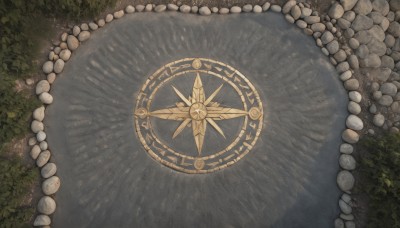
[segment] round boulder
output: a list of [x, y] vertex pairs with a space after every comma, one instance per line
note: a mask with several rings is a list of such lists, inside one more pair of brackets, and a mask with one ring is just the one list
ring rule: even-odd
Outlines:
[[57, 168], [55, 164], [53, 163], [47, 163], [41, 170], [41, 176], [44, 178], [48, 178], [52, 176], [57, 172]]
[[341, 167], [346, 170], [354, 170], [356, 167], [356, 162], [352, 155], [343, 154], [339, 157], [339, 161], [340, 167]]
[[349, 128], [353, 130], [358, 130], [358, 131], [363, 129], [363, 123], [361, 119], [355, 115], [349, 115], [346, 121], [346, 126]]
[[53, 70], [54, 65], [52, 61], [47, 61], [43, 64], [42, 69], [45, 74], [48, 74], [52, 72]]
[[359, 134], [356, 132], [350, 129], [347, 129], [343, 131], [342, 135], [342, 139], [346, 142], [352, 144], [357, 143], [359, 140]]
[[79, 41], [75, 36], [71, 35], [70, 34], [67, 38], [67, 43], [68, 47], [71, 51], [76, 50], [79, 46]]
[[337, 19], [342, 17], [344, 13], [344, 8], [338, 3], [336, 3], [332, 5], [328, 13], [329, 16], [333, 19]]
[[375, 116], [374, 114], [373, 120], [373, 124], [378, 127], [382, 127], [385, 121], [385, 117], [381, 114], [376, 114]]
[[42, 190], [45, 195], [51, 195], [57, 192], [59, 188], [61, 183], [59, 177], [55, 176], [53, 176], [49, 178], [42, 183]]
[[344, 171], [340, 171], [337, 176], [337, 183], [339, 187], [342, 191], [348, 191], [352, 189], [354, 185], [355, 181], [354, 177], [349, 171], [343, 170]]
[[39, 200], [37, 210], [41, 213], [46, 215], [50, 215], [50, 214], [54, 213], [54, 212], [56, 208], [56, 204], [54, 200], [50, 197], [48, 196], [44, 196]]

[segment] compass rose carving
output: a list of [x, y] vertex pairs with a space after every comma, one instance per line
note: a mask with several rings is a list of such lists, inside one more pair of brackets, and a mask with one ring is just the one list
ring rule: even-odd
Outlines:
[[[210, 59], [192, 59], [188, 58], [173, 62], [164, 66], [151, 76], [146, 82], [138, 96], [135, 114], [135, 127], [140, 140], [149, 154], [155, 159], [165, 165], [174, 169], [188, 173], [209, 173], [227, 167], [235, 163], [251, 150], [261, 132], [262, 126], [262, 103], [257, 91], [247, 78], [230, 66]], [[191, 128], [198, 156], [194, 157], [181, 151], [177, 151], [166, 144], [152, 128], [150, 118], [155, 118], [167, 120], [180, 121], [171, 138], [176, 139], [187, 127]], [[219, 123], [221, 121], [235, 118], [245, 118], [239, 135], [224, 150], [215, 152], [207, 155], [201, 154], [204, 146], [208, 124], [226, 140], [226, 136]], [[190, 73], [195, 75], [191, 94], [186, 96], [179, 89], [179, 79], [170, 87], [180, 100], [174, 106], [155, 110], [150, 109], [155, 95], [165, 82], [173, 80], [178, 77], [182, 77]], [[215, 99], [217, 95], [223, 99], [220, 92], [223, 87], [230, 86], [239, 95], [243, 108], [239, 109], [220, 104]], [[202, 79], [204, 75], [213, 76], [223, 81], [207, 98]]]

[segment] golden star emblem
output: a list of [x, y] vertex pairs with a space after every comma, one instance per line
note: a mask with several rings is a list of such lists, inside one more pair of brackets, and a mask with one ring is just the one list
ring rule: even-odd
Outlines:
[[221, 107], [219, 103], [213, 101], [213, 100], [219, 92], [223, 85], [221, 85], [206, 99], [202, 81], [198, 72], [192, 90], [192, 95], [187, 98], [176, 88], [173, 85], [172, 87], [175, 92], [182, 101], [182, 102], [177, 103], [176, 107], [158, 110], [147, 113], [136, 113], [139, 115], [146, 115], [156, 117], [162, 119], [182, 121], [172, 136], [173, 139], [180, 134], [186, 126], [191, 123], [194, 138], [199, 155], [201, 155], [202, 147], [203, 147], [207, 124], [209, 124], [219, 133], [225, 138], [224, 132], [222, 130], [215, 121], [230, 119], [240, 117], [249, 114], [247, 111], [226, 107]]

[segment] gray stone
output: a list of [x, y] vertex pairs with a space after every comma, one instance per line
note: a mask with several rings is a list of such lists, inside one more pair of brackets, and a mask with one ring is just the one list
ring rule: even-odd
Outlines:
[[136, 5], [136, 11], [138, 12], [142, 12], [145, 8], [145, 6], [140, 4], [138, 5]]
[[360, 113], [361, 111], [361, 106], [358, 104], [352, 101], [351, 100], [348, 104], [348, 111], [351, 113], [356, 115]]
[[285, 18], [289, 23], [293, 24], [295, 21], [293, 17], [291, 15], [287, 14], [286, 13]]
[[366, 16], [362, 15], [357, 15], [355, 19], [352, 24], [352, 28], [356, 31], [366, 30], [370, 29], [373, 25], [373, 20], [370, 18]]
[[382, 127], [385, 121], [385, 117], [381, 114], [380, 113], [375, 115], [374, 114], [373, 120], [373, 124], [378, 127]]
[[386, 82], [390, 76], [392, 72], [389, 68], [375, 68], [377, 69], [372, 69], [370, 72], [371, 79], [380, 81], [382, 82]]
[[358, 40], [360, 44], [367, 44], [371, 41], [372, 37], [369, 32], [370, 31], [360, 31], [355, 34], [354, 38]]
[[335, 40], [332, 41], [326, 45], [326, 47], [330, 54], [334, 54], [339, 51], [340, 45], [339, 47], [339, 43]]
[[134, 13], [135, 12], [135, 8], [131, 5], [128, 5], [125, 9], [125, 13], [130, 14]]
[[110, 23], [112, 20], [113, 22], [114, 16], [111, 14], [107, 14], [105, 20], [105, 22]]
[[38, 157], [41, 151], [40, 147], [38, 146], [40, 145], [34, 145], [31, 150], [30, 153], [30, 157], [31, 155], [32, 159], [36, 160]]
[[337, 23], [340, 28], [346, 30], [344, 29], [348, 29], [351, 25], [351, 22], [348, 21], [342, 18], [341, 18], [339, 19], [338, 19]]
[[372, 104], [369, 109], [369, 112], [372, 114], [376, 114], [377, 110], [377, 108], [375, 104]]
[[251, 4], [247, 4], [242, 7], [243, 12], [244, 12], [248, 13], [252, 11], [253, 7]]
[[29, 146], [33, 146], [37, 144], [37, 141], [35, 137], [31, 137], [30, 139], [29, 137], [28, 144]]
[[351, 114], [351, 116], [350, 114], [346, 120], [346, 126], [351, 129], [359, 131], [363, 129], [364, 125], [363, 126], [363, 122], [360, 118], [355, 115]]
[[380, 91], [377, 91], [373, 92], [373, 97], [375, 100], [379, 100], [382, 96], [382, 92]]
[[359, 137], [358, 133], [350, 129], [347, 129], [343, 131], [342, 135], [342, 139], [346, 142], [352, 144], [357, 143], [359, 141]]
[[42, 177], [47, 179], [48, 178], [52, 176], [57, 172], [57, 168], [55, 164], [53, 163], [47, 163], [41, 170], [41, 175]]
[[267, 11], [270, 7], [271, 6], [270, 2], [266, 2], [262, 7], [263, 11]]
[[388, 56], [384, 55], [386, 56], [382, 56], [381, 59], [381, 67], [388, 68], [393, 70], [395, 66], [395, 65], [394, 61], [392, 57]]
[[353, 7], [354, 12], [361, 15], [365, 15], [369, 14], [372, 10], [372, 4], [370, 0], [358, 0], [358, 1], [354, 8]]
[[312, 14], [312, 10], [309, 8], [303, 7], [305, 8], [301, 8], [301, 18], [305, 18], [311, 15]]
[[49, 160], [51, 156], [51, 155], [50, 151], [46, 150], [42, 152], [41, 152], [38, 157], [36, 161], [36, 165], [39, 167], [43, 167]]
[[391, 96], [387, 95], [383, 95], [378, 101], [379, 104], [383, 106], [390, 106], [393, 102], [393, 98]]
[[45, 180], [42, 184], [42, 190], [45, 195], [51, 195], [57, 192], [59, 188], [61, 183], [60, 184], [60, 180], [57, 176], [53, 176]]
[[382, 23], [381, 21], [380, 25], [384, 31], [387, 31], [388, 27], [389, 29], [390, 24], [389, 20], [387, 18], [383, 18]]
[[228, 14], [229, 13], [229, 9], [227, 8], [221, 8], [219, 11], [220, 14]]
[[296, 1], [294, 0], [290, 0], [283, 6], [282, 11], [282, 13], [286, 14], [289, 13], [293, 6], [294, 7], [296, 5]]
[[[145, 12], [151, 12], [153, 9], [153, 4], [147, 4], [145, 7]], [[166, 10], [166, 6], [164, 5], [158, 5], [156, 6], [161, 6], [157, 9], [158, 11], [155, 10], [155, 12], [162, 12]]]
[[[59, 59], [55, 62], [54, 67], [54, 72], [57, 73], [57, 74], [62, 72], [64, 67], [65, 63], [62, 59]], [[85, 31], [81, 32], [81, 34], [85, 32], [86, 32], [88, 31]]]
[[380, 92], [381, 90], [382, 94], [391, 95], [389, 96], [394, 96], [396, 95], [398, 90], [396, 86], [392, 83], [385, 83], [380, 87]]
[[[339, 157], [339, 161], [340, 167], [346, 170], [354, 170], [356, 167], [356, 162], [352, 155], [343, 154]], [[348, 214], [350, 213], [345, 213]]]
[[74, 36], [78, 36], [81, 31], [80, 27], [76, 25], [73, 27], [73, 28], [72, 32]]
[[99, 19], [97, 22], [97, 23], [99, 27], [103, 27], [105, 24], [105, 20], [103, 19]]
[[48, 196], [44, 196], [39, 200], [38, 204], [37, 209], [39, 212], [40, 213], [47, 215], [53, 214], [56, 208], [56, 204], [54, 200], [50, 197]]
[[67, 37], [67, 41], [68, 49], [70, 49], [72, 51], [77, 49], [79, 46], [79, 40], [74, 36], [70, 35]]
[[[359, 58], [363, 59], [367, 58], [369, 54], [369, 50], [367, 46], [364, 44], [360, 45], [355, 51], [355, 53]], [[378, 58], [380, 57], [378, 56], [377, 56]]]
[[329, 51], [325, 48], [321, 48], [322, 53], [327, 56], [329, 56]]
[[180, 8], [176, 5], [174, 4], [167, 4], [167, 6], [168, 10], [172, 11], [176, 11]]
[[312, 24], [319, 23], [321, 19], [319, 16], [307, 16], [309, 17], [305, 17], [304, 19], [308, 24]]
[[40, 131], [43, 131], [44, 129], [44, 125], [43, 123], [36, 120], [33, 120], [31, 124], [31, 128], [32, 132], [37, 133]]
[[368, 49], [369, 49], [369, 53], [377, 54], [378, 56], [382, 56], [386, 54], [386, 46], [384, 42], [378, 40], [373, 38], [367, 45]]
[[349, 11], [349, 10], [353, 9], [353, 8], [356, 4], [358, 0], [340, 0], [340, 2], [342, 5], [345, 11]]
[[344, 72], [345, 72], [350, 69], [349, 63], [347, 62], [341, 62], [343, 63], [339, 63], [336, 67], [337, 72], [340, 74]]
[[359, 92], [355, 91], [351, 91], [347, 94], [349, 94], [349, 98], [350, 100], [355, 102], [357, 103], [361, 102], [362, 98], [362, 96]]
[[342, 18], [350, 22], [354, 21], [356, 15], [355, 14], [353, 11], [349, 11], [345, 12]]
[[89, 30], [89, 27], [87, 23], [82, 23], [80, 27], [82, 31], [85, 31]]
[[350, 204], [351, 202], [351, 196], [349, 194], [345, 193], [343, 193], [341, 197], [341, 198], [345, 203]]
[[210, 9], [208, 7], [204, 6], [199, 9], [199, 14], [205, 16], [212, 14], [211, 13]]
[[328, 15], [333, 19], [337, 19], [342, 17], [344, 13], [344, 8], [338, 3], [334, 3], [336, 4], [333, 4], [329, 10]]
[[281, 6], [277, 5], [273, 5], [270, 7], [273, 12], [279, 12], [277, 13], [281, 12]]
[[312, 24], [311, 29], [315, 32], [321, 32], [325, 31], [326, 26], [322, 23], [314, 23], [316, 24]]
[[335, 218], [334, 224], [334, 228], [345, 228], [344, 225], [344, 223], [342, 219], [338, 218], [336, 220]]
[[390, 9], [389, 4], [387, 1], [388, 0], [373, 0], [372, 4], [373, 10], [379, 12], [384, 16], [386, 16], [388, 13]]
[[122, 18], [124, 15], [124, 11], [123, 10], [119, 10], [119, 11], [114, 12], [113, 17], [116, 19]]
[[395, 45], [396, 40], [392, 35], [388, 34], [387, 34], [384, 41], [387, 47], [391, 48], [392, 47]]
[[354, 220], [354, 216], [351, 214], [345, 215], [347, 214], [340, 214], [340, 218], [342, 218], [342, 219], [347, 221]]
[[88, 40], [89, 39], [91, 34], [90, 33], [89, 31], [82, 31], [79, 35], [78, 37], [79, 41], [83, 42], [84, 41]]
[[396, 127], [391, 127], [389, 130], [390, 133], [397, 134], [400, 132], [400, 129]]
[[345, 81], [351, 78], [352, 74], [350, 70], [347, 71], [342, 73], [339, 78], [341, 79], [339, 80]]
[[47, 75], [47, 81], [51, 84], [55, 81], [56, 77], [56, 74], [55, 73], [51, 73]]
[[352, 189], [354, 185], [355, 180], [352, 174], [348, 171], [344, 170], [345, 171], [340, 171], [337, 176], [337, 183], [339, 187], [342, 191], [348, 191]]
[[[162, 12], [166, 11], [167, 7], [166, 5], [162, 4], [158, 5], [154, 8], [155, 13], [156, 12]], [[146, 6], [146, 10], [149, 10], [147, 8], [149, 7]], [[148, 5], [150, 5], [149, 3]]]
[[45, 74], [51, 73], [53, 70], [54, 65], [52, 61], [47, 61], [43, 64], [42, 69]]
[[[350, 214], [352, 213], [352, 209], [351, 206], [350, 206], [342, 200], [340, 198], [339, 202], [339, 206], [342, 212], [342, 213], [346, 214]], [[348, 156], [350, 155], [345, 155]]]
[[353, 153], [353, 149], [354, 150], [352, 145], [350, 144], [344, 143], [340, 145], [340, 152], [344, 154], [349, 154]]
[[48, 143], [45, 141], [41, 141], [43, 142], [40, 142], [39, 146], [41, 150], [47, 150], [48, 148]]
[[346, 221], [345, 223], [345, 227], [348, 228], [356, 228], [355, 222], [353, 221]]
[[363, 67], [367, 67], [376, 68], [380, 66], [381, 64], [381, 60], [377, 54], [369, 54], [366, 58], [360, 61], [360, 66]]
[[310, 36], [314, 33], [313, 32], [310, 28], [306, 28], [303, 30], [305, 34]]
[[65, 49], [61, 51], [59, 55], [62, 60], [64, 61], [68, 61], [70, 59], [71, 55], [71, 51], [69, 49]]
[[377, 12], [372, 12], [367, 16], [369, 17], [373, 20], [374, 24], [379, 24], [383, 21], [384, 17], [381, 13]]
[[292, 17], [296, 20], [300, 18], [301, 14], [301, 11], [299, 6], [295, 5], [296, 6], [292, 7], [291, 12]]
[[44, 104], [51, 104], [53, 102], [53, 98], [49, 93], [45, 92], [41, 93], [39, 96], [39, 100]]
[[255, 5], [253, 9], [253, 12], [256, 13], [261, 13], [262, 11], [262, 7], [258, 5]]
[[394, 11], [399, 11], [400, 9], [400, 1], [396, 0], [390, 0], [390, 6], [393, 12]]
[[347, 56], [345, 51], [341, 49], [336, 53], [335, 52], [334, 57], [337, 61], [338, 62], [342, 62], [346, 60]]
[[354, 79], [350, 79], [344, 82], [344, 88], [348, 90], [357, 90], [358, 88], [359, 86], [360, 88], [360, 82], [359, 84], [358, 80], [353, 78]]
[[395, 37], [400, 37], [400, 23], [399, 23], [395, 21], [391, 22], [389, 26], [387, 31], [392, 35]]
[[359, 69], [359, 62], [357, 56], [353, 55], [351, 55], [348, 57], [348, 61], [351, 68], [355, 70]]
[[296, 24], [298, 27], [303, 29], [307, 27], [307, 23], [305, 21], [301, 20], [297, 20], [296, 23]]
[[[185, 13], [190, 13], [191, 9], [191, 7], [187, 5], [183, 5], [179, 7], [180, 12]], [[229, 10], [228, 11], [229, 13]]]
[[349, 41], [349, 46], [353, 49], [357, 49], [360, 45], [359, 41], [357, 39], [353, 38], [352, 37]]
[[385, 33], [382, 28], [378, 25], [374, 25], [370, 30], [369, 28], [369, 34], [371, 34], [371, 36], [379, 41], [384, 41], [385, 39]]
[[47, 226], [51, 224], [51, 220], [49, 216], [45, 215], [38, 215], [35, 219], [33, 223], [34, 226]]
[[37, 83], [35, 91], [37, 95], [42, 94], [44, 92], [49, 92], [50, 90], [50, 85], [48, 81], [46, 80], [42, 80]]

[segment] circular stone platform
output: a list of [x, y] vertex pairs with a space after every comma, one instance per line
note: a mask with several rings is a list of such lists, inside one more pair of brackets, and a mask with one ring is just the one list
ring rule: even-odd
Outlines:
[[[56, 102], [47, 108], [46, 124], [49, 143], [58, 166], [57, 172], [63, 183], [57, 195], [57, 208], [53, 220], [54, 227], [294, 227], [330, 227], [339, 212], [337, 203], [340, 193], [336, 185], [336, 175], [338, 171], [339, 146], [346, 116], [347, 96], [335, 70], [310, 37], [286, 22], [281, 14], [273, 13], [202, 17], [168, 12], [160, 14], [142, 13], [127, 16], [114, 22], [96, 33], [75, 52], [62, 73], [52, 87], [52, 94]], [[241, 72], [254, 85], [262, 103], [262, 130], [256, 143], [243, 158], [228, 167], [205, 174], [189, 174], [177, 171], [156, 161], [145, 149], [146, 143], [141, 143], [135, 125], [138, 97], [148, 78], [166, 64], [185, 58], [207, 58], [226, 64]], [[172, 136], [182, 122], [150, 117], [152, 122], [152, 127], [162, 142], [194, 156], [200, 155], [192, 125], [186, 127], [172, 140]], [[222, 147], [238, 133], [249, 113], [243, 116], [222, 121], [216, 120], [225, 137], [210, 124], [204, 132], [203, 155]], [[182, 102], [172, 88], [173, 85], [188, 99], [192, 99], [196, 78], [194, 74], [164, 84], [149, 111], [180, 106], [175, 102]], [[214, 100], [221, 105], [240, 109], [240, 96], [231, 91], [227, 81]], [[200, 75], [206, 100], [222, 83], [204, 73]], [[187, 113], [193, 121], [200, 121], [207, 117]]]

